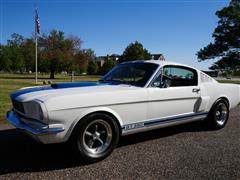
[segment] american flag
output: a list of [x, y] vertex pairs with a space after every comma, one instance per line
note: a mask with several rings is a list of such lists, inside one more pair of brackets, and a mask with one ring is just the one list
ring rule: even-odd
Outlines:
[[36, 32], [39, 33], [40, 33], [40, 19], [39, 18], [37, 9], [35, 10], [36, 14], [35, 18], [36, 28]]

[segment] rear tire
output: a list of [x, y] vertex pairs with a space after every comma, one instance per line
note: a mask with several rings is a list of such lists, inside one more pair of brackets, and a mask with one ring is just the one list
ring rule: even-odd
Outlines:
[[209, 114], [207, 118], [207, 120], [208, 124], [211, 129], [219, 129], [223, 128], [226, 124], [228, 120], [229, 116], [229, 106], [227, 102], [225, 100], [221, 99], [217, 101], [211, 109]]
[[105, 158], [109, 155], [111, 154], [111, 153], [117, 145], [119, 138], [119, 128], [115, 120], [110, 116], [106, 114], [100, 113], [94, 113], [80, 120], [80, 121], [75, 128], [72, 135], [71, 142], [73, 146], [74, 150], [79, 157], [84, 159], [87, 163], [95, 162], [99, 161]]

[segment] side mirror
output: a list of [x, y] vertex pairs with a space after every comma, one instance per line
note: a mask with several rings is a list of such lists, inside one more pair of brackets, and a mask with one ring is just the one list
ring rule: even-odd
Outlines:
[[161, 84], [159, 81], [155, 81], [153, 84], [153, 87], [160, 87], [160, 83]]

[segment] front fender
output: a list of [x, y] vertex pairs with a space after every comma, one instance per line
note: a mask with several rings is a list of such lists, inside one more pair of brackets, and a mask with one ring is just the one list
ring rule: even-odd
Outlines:
[[106, 107], [92, 107], [94, 108], [90, 108], [85, 110], [78, 115], [72, 123], [69, 129], [67, 134], [66, 135], [68, 140], [71, 135], [73, 130], [78, 122], [84, 118], [86, 116], [92, 113], [99, 112], [104, 112], [112, 114], [116, 119], [120, 125], [121, 127], [123, 124], [121, 117], [116, 112], [110, 108]]

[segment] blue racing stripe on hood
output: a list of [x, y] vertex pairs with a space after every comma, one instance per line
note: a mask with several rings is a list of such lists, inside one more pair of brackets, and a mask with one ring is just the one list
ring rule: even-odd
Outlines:
[[21, 95], [33, 92], [48, 90], [62, 89], [67, 88], [72, 88], [83, 87], [96, 86], [103, 85], [107, 85], [106, 83], [92, 82], [78, 82], [74, 83], [61, 83], [53, 84], [50, 86], [39, 87], [35, 87], [23, 89], [18, 90], [10, 95], [12, 97], [10, 98], [15, 98]]
[[103, 85], [101, 82], [101, 84], [98, 82], [73, 82], [75, 83], [69, 82], [71, 83], [59, 83], [53, 84], [50, 86], [54, 89], [70, 88], [79, 87], [95, 86]]

